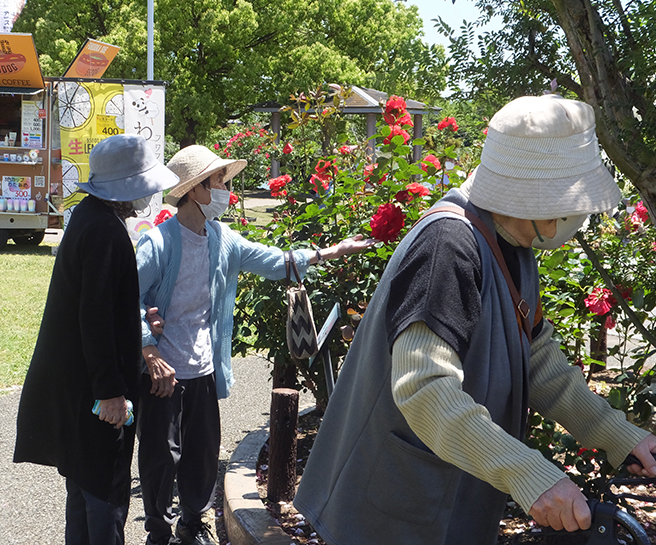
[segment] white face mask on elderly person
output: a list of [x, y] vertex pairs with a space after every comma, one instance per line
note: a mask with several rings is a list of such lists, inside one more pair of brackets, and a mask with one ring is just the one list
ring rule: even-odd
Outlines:
[[572, 238], [585, 222], [587, 215], [576, 215], [565, 218], [561, 218], [557, 220], [555, 235], [551, 238], [541, 234], [535, 221], [531, 221], [537, 236], [532, 240], [532, 247], [539, 249], [555, 249], [560, 247]]
[[209, 204], [203, 204], [195, 201], [206, 219], [210, 220], [222, 216], [228, 208], [230, 196], [230, 191], [222, 189], [211, 188], [211, 200]]

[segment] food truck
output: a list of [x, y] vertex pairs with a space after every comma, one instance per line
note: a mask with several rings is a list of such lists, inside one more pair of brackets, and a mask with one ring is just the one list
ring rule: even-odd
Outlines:
[[[162, 162], [164, 154], [164, 83], [159, 81], [98, 79], [87, 77], [98, 74], [115, 57], [117, 47], [88, 40], [66, 73], [66, 77], [43, 78], [31, 34], [0, 34], [0, 250], [11, 238], [17, 245], [37, 245], [42, 242], [47, 228], [63, 228], [73, 208], [85, 195], [78, 192], [75, 183], [88, 177], [88, 156], [93, 146], [103, 139], [119, 133], [142, 134]], [[161, 208], [161, 194], [151, 202], [151, 209], [128, 225], [134, 239], [142, 231], [152, 227], [152, 221]]]

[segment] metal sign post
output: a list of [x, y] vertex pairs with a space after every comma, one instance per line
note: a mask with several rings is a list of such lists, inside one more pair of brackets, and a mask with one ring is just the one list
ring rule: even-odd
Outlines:
[[335, 384], [329, 347], [329, 343], [326, 343], [333, 328], [341, 316], [339, 303], [336, 303], [327, 318], [317, 336], [317, 342], [319, 350], [318, 355], [309, 359], [309, 366], [312, 366], [317, 356], [321, 356], [323, 363], [328, 395], [330, 397], [334, 389]]

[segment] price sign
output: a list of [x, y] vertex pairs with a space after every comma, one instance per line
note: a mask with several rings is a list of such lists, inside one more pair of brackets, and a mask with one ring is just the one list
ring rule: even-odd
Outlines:
[[4, 198], [31, 199], [31, 177], [9, 176], [2, 176], [2, 195]]
[[101, 115], [96, 115], [97, 133], [100, 135], [111, 136], [124, 133], [124, 130], [117, 127], [115, 120], [116, 120], [116, 116], [108, 115]]

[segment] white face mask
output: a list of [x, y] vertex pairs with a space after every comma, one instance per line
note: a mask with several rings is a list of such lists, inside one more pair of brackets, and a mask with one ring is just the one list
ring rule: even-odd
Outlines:
[[132, 201], [133, 208], [135, 212], [139, 213], [146, 209], [149, 206], [150, 202], [152, 196], [148, 196], [138, 199]]
[[549, 238], [540, 234], [536, 224], [532, 222], [537, 235], [532, 242], [532, 247], [539, 249], [555, 249], [560, 247], [571, 239], [585, 222], [587, 215], [581, 215], [579, 216], [572, 216], [565, 218], [561, 218], [557, 220], [556, 229], [556, 233], [553, 238]]
[[204, 215], [206, 219], [211, 220], [218, 217], [221, 217], [228, 207], [230, 196], [230, 191], [221, 189], [217, 189], [211, 188], [211, 202], [208, 204], [202, 204], [195, 201]]

